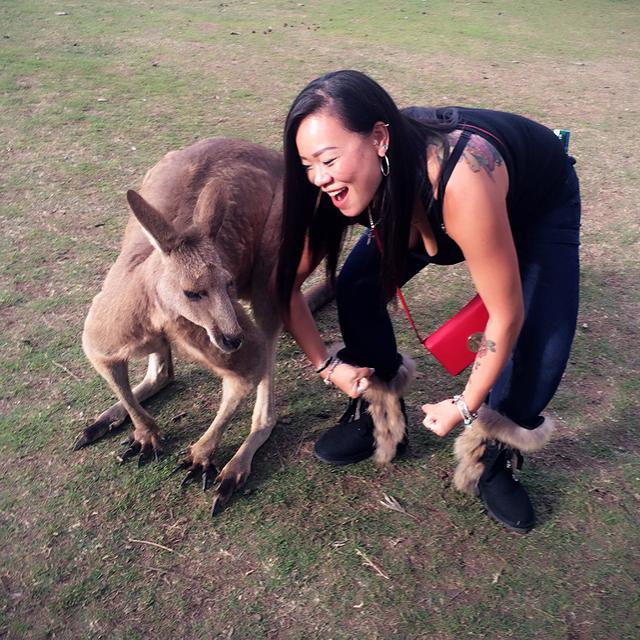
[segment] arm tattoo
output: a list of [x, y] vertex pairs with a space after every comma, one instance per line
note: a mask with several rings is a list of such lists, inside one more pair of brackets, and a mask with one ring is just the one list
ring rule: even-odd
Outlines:
[[487, 355], [489, 351], [496, 353], [496, 343], [492, 340], [486, 338], [486, 336], [483, 336], [480, 346], [478, 350], [475, 363], [473, 369], [474, 371], [480, 367], [480, 359]]
[[[504, 162], [501, 156], [494, 146], [479, 135], [471, 135], [461, 155], [467, 162], [473, 172], [477, 173], [484, 169], [489, 178], [493, 180], [493, 173], [496, 167], [501, 166]], [[441, 172], [444, 165], [444, 149], [442, 144], [436, 143], [431, 143], [434, 148], [435, 157], [440, 167]], [[451, 151], [457, 142], [462, 132], [461, 130], [455, 130], [447, 134], [448, 143]]]
[[488, 176], [493, 179], [492, 174], [496, 167], [502, 165], [503, 161], [500, 155], [494, 147], [487, 141], [483, 138], [477, 135], [472, 135], [469, 140], [463, 152], [463, 156], [469, 165], [472, 171], [477, 173], [483, 168]]

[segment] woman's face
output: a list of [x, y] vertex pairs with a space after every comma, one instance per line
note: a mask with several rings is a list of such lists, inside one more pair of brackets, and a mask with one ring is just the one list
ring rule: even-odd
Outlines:
[[341, 119], [327, 110], [322, 110], [306, 117], [300, 124], [296, 137], [296, 143], [301, 162], [307, 174], [308, 180], [329, 195], [334, 205], [347, 217], [355, 217], [364, 211], [371, 201], [382, 180], [379, 160], [385, 153], [384, 145], [388, 144], [388, 129], [382, 122], [376, 123], [371, 133], [364, 135], [346, 129], [343, 125]]

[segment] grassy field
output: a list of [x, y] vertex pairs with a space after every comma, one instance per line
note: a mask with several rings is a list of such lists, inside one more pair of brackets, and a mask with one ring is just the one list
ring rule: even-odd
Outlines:
[[[5, 0], [0, 4], [0, 238], [0, 541], [0, 638], [233, 638], [412, 639], [507, 638], [589, 640], [639, 637], [640, 382], [638, 304], [640, 178], [636, 136], [640, 87], [640, 13], [634, 0], [335, 2], [331, 0], [223, 2], [169, 0], [120, 2]], [[562, 386], [550, 408], [562, 425], [550, 447], [527, 460], [523, 476], [539, 515], [539, 526], [526, 537], [512, 536], [484, 516], [479, 502], [452, 489], [452, 436], [440, 442], [420, 428], [419, 404], [461, 388], [414, 341], [402, 316], [394, 311], [402, 347], [417, 359], [421, 376], [409, 397], [412, 454], [385, 471], [368, 462], [339, 470], [317, 463], [312, 454], [313, 439], [336, 419], [343, 401], [320, 383], [288, 336], [280, 341], [278, 364], [278, 426], [256, 458], [246, 489], [214, 521], [209, 518], [209, 497], [193, 486], [184, 491], [170, 474], [178, 451], [196, 438], [214, 415], [220, 386], [209, 374], [179, 359], [176, 384], [148, 405], [171, 439], [167, 457], [142, 469], [115, 463], [120, 437], [116, 435], [79, 452], [70, 451], [75, 436], [113, 400], [110, 392], [82, 355], [80, 336], [85, 313], [118, 249], [127, 214], [124, 195], [166, 151], [215, 134], [241, 137], [279, 149], [284, 116], [293, 97], [309, 80], [326, 71], [346, 67], [367, 71], [387, 88], [400, 104], [464, 104], [513, 110], [570, 131], [583, 193], [582, 303], [574, 351]], [[435, 328], [471, 295], [467, 272], [459, 268], [423, 273], [407, 288], [423, 331]], [[228, 460], [243, 439], [251, 415], [247, 406], [225, 436], [219, 459]], [[333, 306], [318, 318], [327, 341], [339, 337]], [[383, 506], [385, 493], [399, 501], [404, 513]]]

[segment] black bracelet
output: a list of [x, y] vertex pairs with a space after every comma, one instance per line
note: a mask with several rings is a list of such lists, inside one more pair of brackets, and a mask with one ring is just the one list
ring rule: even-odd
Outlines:
[[323, 362], [315, 371], [318, 374], [325, 370], [333, 361], [335, 356], [328, 356]]

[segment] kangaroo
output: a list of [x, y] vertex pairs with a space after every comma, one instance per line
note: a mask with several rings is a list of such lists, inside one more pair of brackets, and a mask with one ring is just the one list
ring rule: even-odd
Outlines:
[[[127, 198], [131, 211], [120, 253], [106, 278], [101, 291], [94, 299], [85, 322], [82, 341], [86, 356], [115, 392], [120, 401], [99, 416], [75, 441], [76, 450], [96, 440], [130, 417], [134, 427], [127, 447], [118, 459], [123, 462], [138, 455], [138, 465], [159, 456], [162, 449], [160, 429], [154, 419], [140, 404], [174, 380], [171, 345], [222, 378], [222, 397], [216, 417], [203, 435], [186, 450], [187, 456], [173, 471], [187, 470], [183, 484], [200, 476], [205, 491], [212, 480], [218, 483], [213, 500], [212, 515], [218, 511], [249, 475], [254, 454], [270, 435], [276, 421], [273, 384], [275, 349], [281, 323], [272, 294], [272, 279], [277, 259], [281, 222], [283, 161], [279, 153], [242, 141], [216, 138], [199, 142], [181, 150], [170, 152], [146, 174], [139, 192], [128, 190]], [[217, 473], [214, 457], [225, 427], [242, 400], [257, 388], [250, 433], [231, 460]], [[147, 375], [132, 390], [127, 372], [130, 358], [148, 356]], [[317, 288], [313, 305], [318, 306], [329, 298]], [[249, 301], [254, 321], [239, 302]]]

